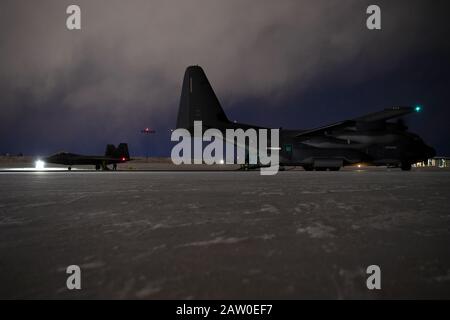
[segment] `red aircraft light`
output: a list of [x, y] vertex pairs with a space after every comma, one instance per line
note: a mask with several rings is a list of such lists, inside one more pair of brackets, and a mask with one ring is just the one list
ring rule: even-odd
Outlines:
[[143, 129], [142, 128], [141, 133], [149, 134], [151, 134], [155, 133], [155, 130], [148, 127], [147, 127]]

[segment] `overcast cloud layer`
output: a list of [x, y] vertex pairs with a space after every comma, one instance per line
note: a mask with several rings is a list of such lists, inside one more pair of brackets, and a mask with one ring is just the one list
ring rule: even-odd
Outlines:
[[[411, 56], [447, 49], [446, 23], [435, 16], [440, 13], [426, 1], [377, 1], [382, 9], [382, 31], [368, 31], [365, 27], [367, 1], [303, 1], [299, 0], [265, 1], [192, 1], [154, 1], [41, 1], [1, 1], [0, 8], [0, 101], [2, 124], [0, 131], [0, 152], [17, 151], [32, 153], [55, 151], [72, 147], [81, 151], [96, 151], [102, 144], [126, 141], [143, 154], [139, 131], [142, 126], [153, 126], [164, 132], [174, 126], [183, 73], [187, 65], [198, 64], [204, 68], [226, 110], [238, 116], [242, 101], [257, 99], [263, 104], [248, 106], [255, 113], [280, 111], [294, 99], [321, 85], [327, 85], [339, 74], [339, 84], [351, 87], [390, 72], [400, 63]], [[73, 2], [82, 8], [82, 31], [68, 31], [65, 26], [66, 7]], [[159, 139], [166, 139], [168, 135], [160, 135]]]

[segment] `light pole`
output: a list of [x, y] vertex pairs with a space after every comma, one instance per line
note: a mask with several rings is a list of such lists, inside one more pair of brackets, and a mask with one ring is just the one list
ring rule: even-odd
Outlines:
[[[150, 134], [154, 134], [156, 131], [147, 127], [141, 130], [142, 135], [143, 134], [149, 137], [150, 137]], [[150, 149], [150, 140], [149, 138], [149, 143], [147, 147], [147, 151], [146, 160], [148, 162], [149, 155]]]

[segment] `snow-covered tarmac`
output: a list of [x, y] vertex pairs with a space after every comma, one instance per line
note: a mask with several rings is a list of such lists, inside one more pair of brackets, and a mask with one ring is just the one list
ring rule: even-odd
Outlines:
[[[450, 171], [366, 171], [327, 172], [286, 171], [274, 176], [262, 176], [255, 172], [0, 172], [0, 298], [158, 298], [205, 299], [273, 298], [277, 299], [324, 298], [450, 298]], [[81, 266], [82, 289], [70, 291], [66, 287], [66, 267], [73, 264]], [[368, 290], [366, 286], [366, 267], [374, 264], [381, 267], [381, 290]]]

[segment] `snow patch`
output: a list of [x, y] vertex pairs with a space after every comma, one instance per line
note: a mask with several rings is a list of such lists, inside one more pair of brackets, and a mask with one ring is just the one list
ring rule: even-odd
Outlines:
[[336, 229], [330, 226], [327, 226], [320, 223], [317, 223], [313, 226], [309, 226], [302, 228], [303, 227], [298, 228], [296, 233], [298, 234], [302, 234], [306, 233], [308, 235], [312, 238], [327, 238], [334, 237], [333, 233]]

